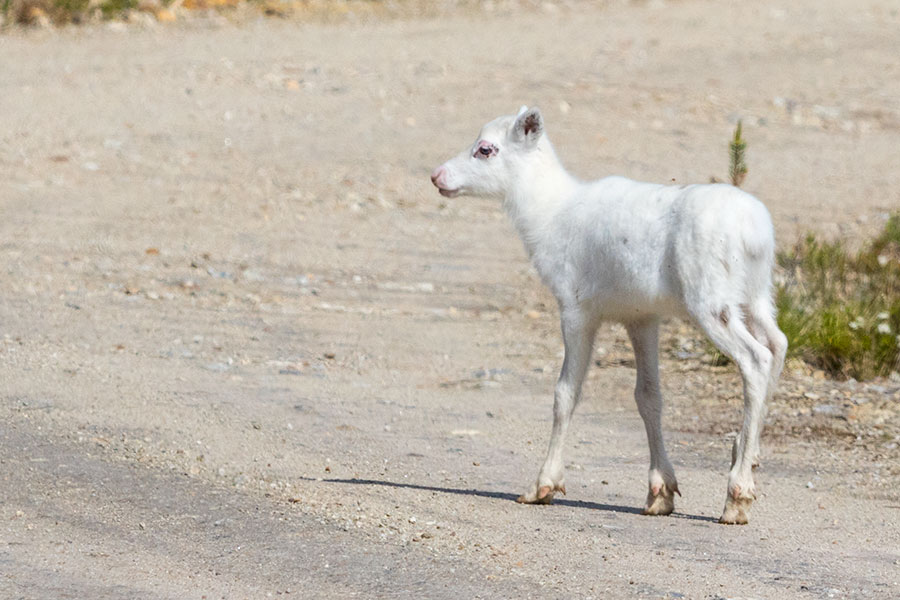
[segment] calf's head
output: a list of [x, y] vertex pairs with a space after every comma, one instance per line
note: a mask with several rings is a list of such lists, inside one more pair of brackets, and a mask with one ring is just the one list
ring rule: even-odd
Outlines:
[[504, 196], [521, 167], [527, 162], [528, 156], [538, 148], [543, 134], [543, 121], [540, 110], [523, 106], [517, 115], [500, 117], [486, 124], [471, 147], [439, 166], [432, 172], [431, 179], [442, 195], [449, 197], [460, 195], [485, 196]]

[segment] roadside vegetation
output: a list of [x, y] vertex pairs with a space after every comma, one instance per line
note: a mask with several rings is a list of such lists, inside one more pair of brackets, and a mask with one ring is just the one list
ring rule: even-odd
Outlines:
[[[273, 17], [293, 17], [308, 20], [322, 20], [326, 21], [395, 15], [420, 16], [445, 10], [445, 5], [478, 8], [480, 0], [454, 0], [442, 3], [423, 2], [415, 0], [396, 0], [389, 2], [378, 0], [0, 0], [0, 25], [53, 26], [107, 20], [135, 21], [148, 18], [163, 22], [178, 20], [194, 12], [215, 11], [226, 16], [240, 11], [261, 13]], [[538, 0], [526, 0], [522, 4], [540, 6]]]
[[[0, 0], [0, 14], [4, 23], [11, 24], [46, 26], [53, 24], [58, 25], [121, 17], [130, 11], [138, 9], [138, 0]], [[156, 5], [161, 8], [164, 6], [161, 0]]]
[[778, 263], [785, 273], [785, 281], [777, 286], [776, 302], [779, 313], [779, 322], [790, 343], [789, 356], [797, 357], [834, 377], [863, 380], [878, 376], [887, 376], [893, 371], [900, 371], [900, 212], [890, 217], [880, 234], [857, 252], [850, 252], [841, 241], [823, 242], [811, 234], [778, 256]]

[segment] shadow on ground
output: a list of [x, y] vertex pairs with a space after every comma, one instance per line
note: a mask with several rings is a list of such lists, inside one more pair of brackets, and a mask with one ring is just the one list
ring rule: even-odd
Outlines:
[[[501, 500], [515, 501], [518, 495], [509, 493], [471, 489], [450, 488], [368, 479], [351, 478], [347, 479], [330, 478], [326, 479], [317, 479], [302, 476], [301, 480], [343, 484], [380, 486], [411, 489], [459, 495], [475, 496]], [[631, 514], [642, 514], [641, 508], [576, 500], [560, 499], [554, 499], [552, 505], [559, 506]], [[670, 517], [675, 518], [710, 522], [714, 523], [718, 520], [712, 517], [679, 513], [674, 513]]]

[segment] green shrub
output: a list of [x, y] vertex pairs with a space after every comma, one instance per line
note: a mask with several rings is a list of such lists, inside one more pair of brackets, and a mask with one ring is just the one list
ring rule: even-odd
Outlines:
[[776, 303], [779, 313], [779, 323], [789, 340], [789, 356], [797, 357], [835, 377], [852, 377], [859, 380], [888, 375], [891, 371], [900, 369], [900, 212], [888, 219], [883, 232], [855, 255], [838, 242], [822, 242], [810, 234], [789, 251], [778, 255], [778, 263], [785, 270], [786, 280], [776, 289]]

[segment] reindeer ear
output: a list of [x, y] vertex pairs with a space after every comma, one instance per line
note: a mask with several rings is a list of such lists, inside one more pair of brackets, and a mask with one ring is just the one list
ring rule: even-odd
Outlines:
[[521, 142], [525, 142], [532, 145], [536, 143], [543, 133], [543, 119], [539, 109], [523, 107], [525, 110], [519, 112], [513, 127], [513, 135], [516, 140]]

